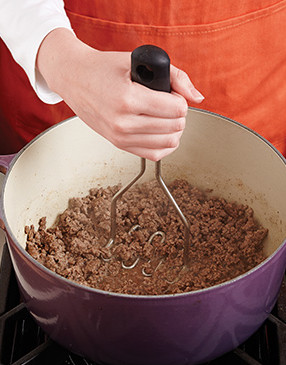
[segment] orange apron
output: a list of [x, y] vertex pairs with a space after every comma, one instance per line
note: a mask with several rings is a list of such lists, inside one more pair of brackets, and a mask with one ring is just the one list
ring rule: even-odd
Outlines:
[[[286, 156], [286, 26], [286, 0], [240, 0], [179, 0], [130, 0], [126, 1], [110, 0], [65, 0], [65, 7], [73, 28], [80, 39], [97, 49], [104, 50], [131, 51], [141, 44], [154, 44], [160, 46], [169, 53], [172, 63], [187, 72], [195, 85], [205, 96], [205, 101], [199, 106], [204, 109], [216, 112], [236, 120], [252, 128], [267, 139]], [[72, 115], [72, 111], [62, 102], [56, 105], [48, 105], [41, 102], [34, 93], [23, 70], [15, 63], [2, 40], [0, 46], [0, 118], [1, 124], [0, 153], [11, 153], [17, 151], [35, 136], [50, 126]]]

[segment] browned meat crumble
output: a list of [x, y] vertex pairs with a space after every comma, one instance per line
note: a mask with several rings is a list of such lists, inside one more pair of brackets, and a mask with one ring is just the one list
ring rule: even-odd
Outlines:
[[[190, 223], [190, 237], [189, 268], [185, 268], [183, 262], [184, 226], [162, 190], [155, 181], [138, 185], [126, 192], [117, 204], [117, 233], [115, 243], [109, 248], [105, 247], [109, 239], [110, 221], [110, 200], [120, 186], [92, 189], [88, 196], [81, 198], [70, 198], [68, 209], [59, 215], [56, 224], [50, 228], [46, 228], [46, 220], [44, 216], [40, 221], [37, 231], [33, 225], [25, 228], [27, 239], [26, 249], [34, 258], [49, 269], [64, 277], [83, 285], [112, 292], [141, 295], [151, 295], [181, 293], [209, 287], [231, 279], [251, 269], [265, 259], [263, 252], [263, 240], [267, 234], [267, 230], [259, 225], [254, 218], [252, 209], [247, 206], [229, 202], [221, 198], [209, 197], [208, 194], [192, 186], [185, 180], [176, 180], [168, 187]], [[149, 243], [149, 238], [156, 231], [165, 232], [165, 242], [159, 234]], [[132, 269], [123, 269], [121, 264], [130, 265], [138, 258], [140, 262]], [[130, 232], [130, 228], [138, 224], [142, 227]], [[142, 269], [148, 276], [143, 275]]]

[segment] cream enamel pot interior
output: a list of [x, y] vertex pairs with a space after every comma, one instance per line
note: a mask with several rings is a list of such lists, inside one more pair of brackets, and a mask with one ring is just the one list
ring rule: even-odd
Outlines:
[[[189, 109], [186, 126], [179, 149], [162, 161], [162, 174], [167, 183], [175, 178], [186, 178], [195, 186], [206, 189], [213, 188], [213, 194], [251, 206], [260, 222], [270, 230], [264, 249], [268, 257], [262, 264], [238, 278], [211, 288], [183, 294], [155, 296], [139, 296], [108, 293], [76, 284], [61, 277], [45, 268], [28, 255], [25, 249], [24, 225], [37, 224], [40, 217], [47, 216], [48, 225], [53, 224], [58, 213], [64, 210], [70, 197], [86, 195], [91, 187], [106, 186], [129, 181], [140, 168], [140, 159], [116, 148], [85, 125], [79, 118], [75, 117], [61, 123], [44, 132], [17, 154], [10, 165], [4, 181], [1, 212], [7, 235], [9, 248], [21, 292], [28, 309], [39, 324], [54, 340], [71, 350], [100, 363], [117, 365], [147, 365], [196, 364], [208, 361], [236, 347], [250, 336], [265, 320], [275, 304], [285, 269], [286, 259], [286, 161], [269, 143], [247, 128], [222, 116], [196, 109]], [[154, 175], [154, 164], [149, 162], [143, 179], [152, 179]]]

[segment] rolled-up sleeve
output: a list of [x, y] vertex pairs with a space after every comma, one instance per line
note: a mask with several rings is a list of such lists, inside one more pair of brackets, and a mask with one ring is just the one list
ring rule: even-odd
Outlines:
[[40, 99], [45, 103], [54, 104], [62, 100], [60, 96], [50, 90], [41, 75], [36, 68], [36, 61], [37, 53], [41, 43], [48, 33], [57, 28], [66, 28], [72, 30], [71, 25], [64, 9], [64, 4], [62, 0], [0, 0], [0, 36], [7, 46], [16, 62], [23, 68], [27, 75], [32, 86]]

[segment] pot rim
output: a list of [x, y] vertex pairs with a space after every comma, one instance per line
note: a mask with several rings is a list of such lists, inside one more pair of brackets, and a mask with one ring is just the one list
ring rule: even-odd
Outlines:
[[[50, 127], [38, 135], [21, 149], [15, 156], [11, 162], [5, 176], [0, 197], [0, 216], [2, 216], [6, 232], [9, 236], [12, 242], [16, 247], [32, 264], [37, 266], [37, 268], [43, 271], [47, 274], [72, 286], [78, 289], [108, 296], [130, 299], [148, 300], [155, 299], [169, 299], [208, 293], [219, 288], [223, 288], [227, 286], [231, 286], [247, 277], [252, 275], [257, 271], [272, 263], [271, 262], [286, 245], [286, 237], [275, 251], [258, 265], [246, 272], [234, 278], [219, 284], [209, 287], [188, 292], [171, 294], [149, 295], [141, 295], [117, 293], [90, 287], [86, 285], [77, 283], [62, 276], [52, 271], [40, 263], [35, 259], [19, 244], [10, 227], [6, 218], [4, 207], [4, 196], [6, 184], [10, 173], [12, 170], [14, 165], [18, 159], [30, 145], [37, 141], [43, 135], [47, 133], [54, 128], [77, 117], [78, 116], [72, 116]], [[249, 132], [255, 135], [263, 141], [278, 155], [286, 166], [286, 160], [282, 154], [266, 139], [255, 131], [244, 125], [232, 119], [213, 112], [202, 109], [192, 107], [188, 107], [188, 110], [192, 110], [220, 117], [245, 129]], [[8, 238], [7, 242], [9, 247], [10, 243]]]

